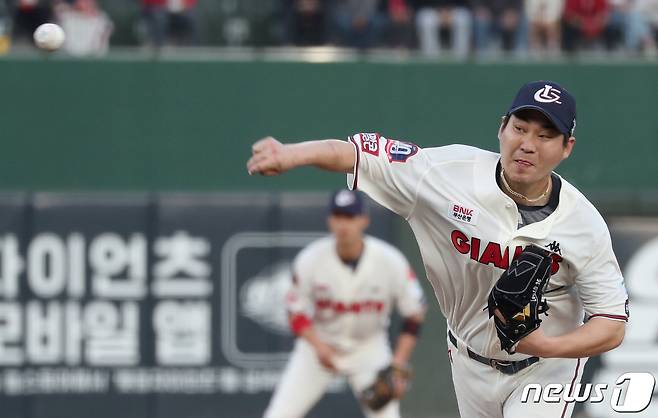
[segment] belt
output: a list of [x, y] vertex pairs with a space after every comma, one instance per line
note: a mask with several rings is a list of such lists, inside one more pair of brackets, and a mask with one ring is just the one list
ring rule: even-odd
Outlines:
[[[470, 358], [495, 369], [506, 375], [512, 375], [539, 361], [539, 358], [535, 356], [519, 361], [503, 361], [484, 357], [474, 352], [469, 348], [467, 346], [467, 353]], [[448, 331], [448, 336], [451, 343], [458, 349], [457, 340], [451, 331]]]

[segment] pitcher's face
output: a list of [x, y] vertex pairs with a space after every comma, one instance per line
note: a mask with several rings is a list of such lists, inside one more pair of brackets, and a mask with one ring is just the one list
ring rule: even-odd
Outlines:
[[528, 188], [538, 184], [544, 184], [551, 172], [565, 159], [569, 157], [575, 143], [575, 137], [570, 137], [565, 142], [563, 134], [558, 131], [544, 114], [538, 111], [525, 111], [522, 118], [512, 114], [506, 124], [502, 123], [499, 133], [501, 164], [510, 183]]

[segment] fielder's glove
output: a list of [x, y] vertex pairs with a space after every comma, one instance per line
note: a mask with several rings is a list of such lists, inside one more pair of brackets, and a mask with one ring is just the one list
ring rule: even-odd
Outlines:
[[489, 294], [488, 303], [489, 316], [494, 318], [497, 334], [501, 342], [501, 348], [511, 354], [515, 353], [513, 348], [518, 341], [538, 328], [541, 322], [539, 315], [549, 310], [546, 300], [541, 298], [550, 277], [552, 260], [549, 252], [537, 246], [529, 245], [524, 249], [520, 255], [500, 277]]
[[389, 366], [379, 371], [374, 382], [361, 393], [360, 399], [368, 408], [374, 411], [380, 410], [389, 402], [393, 399], [401, 397], [402, 393], [398, 393], [398, 387], [406, 385], [411, 376], [411, 370], [408, 368], [404, 368], [392, 365]]

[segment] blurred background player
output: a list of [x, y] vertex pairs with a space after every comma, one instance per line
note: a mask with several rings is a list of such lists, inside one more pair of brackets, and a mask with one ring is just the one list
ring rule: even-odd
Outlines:
[[[422, 290], [405, 257], [395, 248], [381, 240], [364, 234], [369, 222], [362, 195], [356, 191], [340, 190], [331, 195], [330, 214], [327, 221], [331, 236], [315, 241], [300, 252], [293, 265], [293, 286], [286, 300], [292, 330], [298, 337], [288, 364], [265, 413], [266, 418], [292, 418], [304, 416], [324, 393], [333, 378], [337, 375], [346, 376], [352, 389], [357, 396], [374, 381], [378, 371], [391, 365], [405, 369], [415, 346], [419, 329], [424, 317], [425, 305]], [[389, 345], [387, 331], [393, 306], [403, 318], [403, 325], [393, 354]], [[377, 412], [363, 408], [367, 417], [399, 417], [399, 401], [393, 400]], [[396, 388], [399, 398], [406, 388], [402, 381]]]

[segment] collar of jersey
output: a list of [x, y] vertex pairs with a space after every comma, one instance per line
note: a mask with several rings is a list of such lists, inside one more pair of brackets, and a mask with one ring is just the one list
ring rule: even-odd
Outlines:
[[500, 208], [496, 213], [500, 219], [507, 219], [510, 224], [511, 229], [515, 230], [513, 237], [523, 237], [537, 240], [546, 238], [552, 229], [553, 222], [558, 219], [570, 204], [570, 199], [566, 196], [568, 184], [561, 176], [562, 186], [560, 193], [560, 201], [555, 211], [542, 221], [533, 223], [518, 229], [516, 228], [517, 218], [512, 218], [506, 208], [509, 203], [515, 204], [513, 200], [503, 193], [498, 186], [496, 179], [496, 167], [500, 157], [498, 153], [479, 153], [475, 167], [475, 190], [478, 198], [484, 207], [493, 208]]

